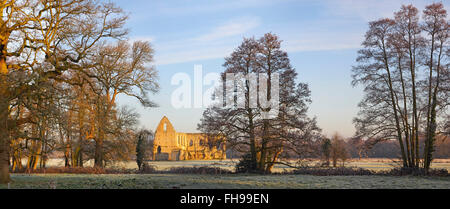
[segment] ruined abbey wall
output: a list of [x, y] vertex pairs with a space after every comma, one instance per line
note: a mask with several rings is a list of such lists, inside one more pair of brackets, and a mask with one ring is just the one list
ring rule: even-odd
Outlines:
[[164, 116], [161, 120], [156, 130], [155, 135], [153, 149], [153, 160], [203, 160], [226, 159], [226, 148], [223, 142], [217, 145], [211, 145], [205, 135], [201, 133], [181, 133], [176, 131], [168, 118]]

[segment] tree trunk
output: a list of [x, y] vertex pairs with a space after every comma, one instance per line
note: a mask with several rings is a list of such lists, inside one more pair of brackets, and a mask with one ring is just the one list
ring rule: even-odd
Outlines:
[[[405, 136], [405, 141], [407, 152], [407, 157], [409, 161], [410, 165], [412, 163], [411, 159], [414, 155], [413, 145], [412, 147], [413, 142], [410, 137], [410, 128], [408, 116], [407, 99], [405, 82], [403, 76], [403, 71], [401, 63], [402, 63], [402, 58], [400, 54], [402, 52], [399, 52], [398, 64], [398, 68], [400, 73], [400, 79], [402, 88], [403, 102], [403, 106], [404, 110], [402, 116], [404, 128]], [[397, 102], [398, 106], [399, 105], [398, 103], [400, 102]]]
[[267, 120], [265, 120], [264, 123], [263, 131], [263, 135], [261, 145], [260, 156], [258, 170], [264, 172], [265, 170], [265, 163], [266, 159], [267, 151], [266, 145], [268, 141], [267, 136], [268, 138], [268, 127], [269, 125]]
[[431, 35], [431, 42], [429, 66], [429, 72], [428, 97], [427, 110], [426, 133], [424, 159], [424, 166], [428, 171], [430, 153], [428, 152], [432, 149], [430, 149], [430, 142], [432, 137], [433, 137], [431, 132], [431, 121], [432, 103], [432, 92], [433, 68], [433, 64], [434, 44], [434, 38], [435, 34], [433, 32]]
[[4, 102], [0, 101], [0, 184], [5, 184], [9, 182], [10, 182], [9, 167], [9, 144], [7, 124], [7, 115], [8, 111], [7, 106]]
[[99, 123], [98, 128], [98, 132], [97, 136], [95, 140], [95, 149], [94, 166], [97, 167], [103, 168], [103, 149], [104, 133], [104, 129], [105, 127], [103, 119], [106, 119], [106, 117], [100, 117], [98, 123]]
[[388, 58], [386, 52], [385, 44], [383, 39], [383, 55], [386, 72], [388, 76], [388, 83], [392, 105], [395, 121], [397, 134], [397, 138], [400, 146], [403, 163], [403, 166], [406, 167], [408, 166], [408, 161], [406, 157], [402, 138], [401, 129], [400, 125], [397, 111], [397, 107], [395, 99], [393, 87], [389, 65]]
[[9, 110], [9, 103], [8, 99], [9, 97], [8, 90], [8, 86], [6, 78], [8, 71], [6, 64], [6, 58], [3, 53], [6, 52], [6, 37], [3, 33], [1, 35], [3, 39], [0, 42], [0, 184], [4, 184], [10, 182], [9, 169], [9, 130], [7, 120], [8, 122]]
[[37, 150], [35, 154], [34, 160], [33, 169], [34, 171], [37, 167], [38, 161], [41, 160], [41, 142], [37, 142], [36, 144], [37, 144], [36, 146]]
[[94, 166], [97, 167], [103, 168], [103, 139], [100, 139], [100, 137], [96, 140], [95, 149], [95, 153]]
[[428, 173], [428, 171], [431, 165], [432, 159], [433, 161], [432, 155], [434, 151], [434, 144], [436, 136], [436, 130], [437, 126], [436, 121], [437, 96], [439, 88], [440, 80], [440, 65], [442, 53], [443, 42], [441, 42], [436, 71], [437, 71], [436, 84], [434, 88], [432, 100], [431, 104], [430, 119], [429, 124], [428, 122], [427, 133], [426, 144], [424, 154], [424, 167]]
[[256, 169], [257, 167], [257, 155], [255, 138], [253, 120], [253, 116], [252, 111], [253, 110], [249, 109], [249, 126], [250, 148], [251, 156], [252, 168], [250, 169]]
[[[9, 167], [9, 141], [7, 133], [8, 130], [6, 126], [7, 124], [7, 118], [4, 113], [4, 110], [1, 110], [0, 111], [2, 111], [0, 117], [0, 184], [5, 184], [9, 182], [10, 182]], [[4, 104], [0, 104], [0, 108], [4, 109], [3, 108]]]
[[[413, 64], [412, 63], [415, 63], [415, 57], [412, 62], [411, 61], [411, 78], [412, 86], [413, 106], [413, 115], [415, 123], [414, 124], [414, 144], [415, 152], [416, 150], [415, 156], [418, 156], [419, 154], [418, 148], [419, 146], [419, 121], [418, 116], [417, 101], [416, 90], [415, 71], [415, 65]], [[413, 164], [412, 167], [417, 167], [418, 163], [418, 159], [413, 159], [414, 166]]]
[[71, 166], [70, 163], [70, 151], [71, 149], [69, 144], [67, 144], [66, 147], [64, 154], [65, 162], [65, 167], [69, 167]]
[[274, 167], [275, 163], [277, 160], [279, 156], [282, 152], [282, 148], [279, 148], [281, 149], [275, 151], [275, 154], [274, 154], [272, 159], [270, 163], [267, 165], [266, 169], [266, 173], [271, 173], [272, 168]]
[[[9, 144], [7, 139], [3, 134], [0, 140], [0, 184], [5, 184], [9, 182], [10, 182], [9, 167], [9, 153], [8, 155], [9, 148]], [[3, 132], [3, 130], [0, 130], [1, 131]]]
[[80, 147], [77, 157], [77, 161], [78, 167], [82, 167], [84, 166], [83, 163], [83, 148], [81, 144]]
[[[264, 119], [263, 124], [263, 133], [260, 154], [259, 170], [264, 172], [265, 170], [266, 157], [267, 153], [266, 146], [270, 139], [270, 132], [269, 128], [270, 124], [268, 119]], [[269, 51], [268, 67], [267, 76], [268, 76], [267, 83], [267, 101], [271, 101], [271, 77], [272, 77], [270, 58], [271, 56]], [[270, 110], [270, 106], [267, 111], [268, 113]]]

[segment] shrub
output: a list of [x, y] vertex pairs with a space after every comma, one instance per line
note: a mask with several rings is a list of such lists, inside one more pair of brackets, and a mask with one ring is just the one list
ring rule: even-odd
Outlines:
[[147, 163], [143, 163], [137, 173], [142, 174], [147, 174], [156, 173], [157, 171], [156, 166], [152, 165], [150, 165]]
[[345, 142], [342, 136], [341, 136], [337, 133], [335, 133], [333, 137], [332, 136], [330, 151], [333, 167], [337, 167], [338, 158], [339, 159], [341, 159], [342, 165], [343, 166], [345, 165], [345, 161], [349, 158], [349, 154], [347, 150]]
[[316, 167], [307, 167], [303, 168], [299, 168], [291, 172], [294, 174], [312, 175], [321, 176], [345, 176], [368, 175], [372, 175], [376, 174], [376, 172], [361, 168], [345, 167], [330, 168]]
[[372, 175], [395, 176], [406, 176], [410, 175], [415, 176], [433, 176], [446, 177], [450, 176], [448, 170], [444, 169], [430, 169], [427, 175], [424, 168], [394, 168], [390, 170], [384, 171], [374, 171], [366, 169], [361, 168], [349, 167], [325, 168], [321, 167], [305, 167], [303, 168], [299, 168], [293, 171], [287, 173], [296, 174], [306, 175], [325, 176], [347, 176]]
[[199, 167], [193, 166], [195, 167], [173, 167], [168, 170], [167, 173], [182, 174], [230, 174], [233, 172], [232, 171], [225, 169], [224, 169], [217, 167], [213, 167], [203, 166]]
[[394, 168], [388, 171], [380, 172], [381, 175], [398, 176], [412, 175], [413, 176], [427, 176], [425, 175], [432, 176], [440, 176], [445, 177], [449, 176], [449, 173], [447, 169], [429, 169], [428, 174], [427, 174], [425, 169], [423, 168], [406, 168], [403, 167], [399, 168]]
[[235, 165], [235, 172], [238, 173], [261, 173], [255, 167], [254, 163], [252, 162], [250, 153], [243, 155], [239, 162]]
[[55, 174], [59, 173], [76, 174], [129, 174], [134, 173], [134, 171], [130, 169], [109, 169], [93, 167], [49, 167], [47, 168], [39, 168], [34, 170], [28, 169], [22, 169], [13, 171], [13, 173], [39, 173], [43, 174], [48, 173]]
[[326, 162], [322, 164], [325, 166], [329, 166], [330, 162], [331, 150], [331, 140], [327, 138], [324, 138], [322, 144], [321, 143], [322, 154], [325, 161]]
[[147, 154], [146, 151], [148, 148], [148, 138], [150, 134], [151, 136], [151, 132], [147, 130], [140, 130], [137, 137], [136, 152], [136, 162], [138, 166], [139, 170], [142, 170], [142, 167], [145, 162]]

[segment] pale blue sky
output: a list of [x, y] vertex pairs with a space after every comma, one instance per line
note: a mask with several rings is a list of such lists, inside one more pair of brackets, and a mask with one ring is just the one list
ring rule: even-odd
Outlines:
[[[273, 32], [283, 40], [282, 48], [288, 52], [292, 64], [299, 73], [298, 81], [309, 83], [313, 101], [310, 107], [310, 115], [317, 117], [319, 125], [325, 135], [330, 135], [337, 131], [345, 136], [352, 136], [355, 130], [352, 121], [358, 111], [357, 105], [362, 97], [362, 89], [351, 87], [351, 66], [355, 64], [356, 53], [364, 36], [369, 21], [382, 17], [389, 17], [404, 4], [412, 3], [421, 10], [431, 1], [422, 1], [367, 0], [325, 0], [321, 1], [307, 0], [227, 0], [217, 1], [198, 0], [172, 1], [160, 0], [113, 0], [131, 15], [127, 25], [131, 31], [130, 40], [149, 40], [155, 49], [155, 67], [159, 71], [161, 91], [150, 98], [161, 106], [149, 109], [141, 107], [136, 99], [119, 96], [119, 104], [133, 107], [140, 115], [140, 126], [154, 130], [161, 118], [165, 115], [171, 120], [178, 132], [197, 132], [196, 128], [203, 112], [202, 108], [182, 109], [172, 109], [170, 98], [173, 90], [178, 87], [169, 84], [174, 73], [183, 72], [193, 75], [194, 64], [203, 64], [203, 73], [223, 71], [224, 57], [228, 56], [240, 43], [243, 37], [259, 37], [268, 32]], [[449, 2], [444, 0], [445, 8], [449, 9]]]

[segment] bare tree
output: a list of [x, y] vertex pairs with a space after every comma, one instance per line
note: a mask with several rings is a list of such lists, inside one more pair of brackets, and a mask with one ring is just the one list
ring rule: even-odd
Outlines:
[[[144, 42], [138, 41], [134, 43], [132, 47], [125, 41], [121, 41], [113, 45], [103, 45], [98, 48], [97, 55], [93, 57], [94, 66], [91, 71], [87, 73], [90, 78], [94, 78], [97, 84], [92, 90], [93, 90], [99, 99], [98, 102], [96, 115], [97, 119], [97, 133], [94, 139], [96, 143], [95, 166], [99, 167], [103, 167], [103, 143], [105, 139], [105, 129], [109, 126], [108, 119], [111, 115], [113, 109], [118, 95], [123, 94], [137, 98], [145, 107], [154, 107], [157, 105], [150, 101], [147, 96], [148, 92], [157, 92], [159, 87], [157, 81], [157, 71], [152, 67], [145, 66], [153, 61], [153, 51], [148, 42]], [[134, 92], [133, 88], [139, 89], [139, 92]]]
[[331, 143], [331, 150], [330, 152], [333, 165], [333, 167], [336, 167], [339, 159], [341, 160], [343, 166], [345, 165], [345, 161], [349, 158], [349, 154], [347, 149], [346, 148], [346, 144], [343, 138], [337, 133], [336, 133], [332, 136]]
[[[425, 64], [429, 66], [428, 89], [427, 117], [426, 134], [426, 138], [424, 150], [424, 167], [428, 170], [430, 167], [432, 159], [432, 154], [434, 150], [434, 146], [436, 139], [437, 121], [436, 117], [438, 105], [441, 101], [438, 96], [442, 90], [440, 86], [442, 70], [446, 74], [444, 67], [442, 65], [442, 60], [448, 59], [445, 54], [445, 50], [449, 51], [447, 42], [450, 35], [449, 25], [446, 19], [447, 13], [443, 7], [442, 3], [434, 3], [426, 7], [424, 11], [424, 20], [423, 28], [424, 30], [430, 38], [429, 51], [429, 61]], [[436, 76], [433, 78], [433, 72], [436, 72]]]
[[[227, 139], [228, 147], [244, 154], [243, 163], [246, 167], [246, 171], [253, 172], [270, 173], [274, 165], [280, 163], [292, 166], [288, 161], [280, 162], [280, 159], [296, 158], [310, 154], [314, 151], [309, 148], [314, 140], [320, 139], [320, 132], [315, 121], [307, 116], [308, 105], [311, 101], [308, 85], [303, 83], [296, 83], [295, 79], [297, 74], [291, 66], [286, 52], [281, 49], [281, 42], [276, 35], [269, 33], [258, 40], [253, 39], [245, 39], [239, 47], [227, 58], [224, 65], [226, 69], [222, 77], [223, 84], [215, 94], [223, 96], [223, 100], [233, 103], [228, 106], [218, 107], [214, 106], [209, 108], [205, 111], [198, 127], [203, 132], [214, 135], [220, 135]], [[260, 105], [254, 108], [250, 105], [252, 100], [256, 101], [258, 95], [251, 91], [251, 86], [261, 88], [262, 83], [255, 82], [251, 80], [252, 73], [259, 73], [252, 75], [268, 77], [264, 95], [271, 100], [271, 85], [274, 73], [279, 74], [280, 83], [279, 100], [279, 113], [273, 118], [267, 118], [262, 115], [271, 109]], [[240, 73], [241, 77], [233, 81], [227, 81], [226, 73]], [[233, 91], [227, 92], [225, 88], [227, 82], [232, 82]], [[243, 96], [239, 97], [235, 92], [243, 92]], [[244, 106], [237, 106], [241, 101]]]
[[[353, 85], [361, 84], [365, 85], [366, 96], [359, 105], [362, 110], [359, 114], [361, 117], [354, 120], [357, 127], [357, 135], [364, 135], [370, 138], [374, 138], [378, 141], [396, 137], [400, 145], [404, 167], [408, 163], [403, 144], [402, 132], [397, 105], [397, 102], [393, 83], [391, 66], [392, 54], [388, 49], [387, 42], [389, 35], [392, 31], [395, 24], [394, 20], [386, 19], [382, 19], [377, 21], [371, 22], [369, 30], [366, 34], [366, 38], [363, 44], [364, 48], [358, 52], [359, 56], [356, 60], [361, 64], [353, 68]], [[394, 117], [394, 121], [385, 119]]]
[[356, 137], [364, 137], [368, 147], [385, 140], [396, 139], [400, 147], [403, 166], [417, 168], [421, 166], [421, 159], [419, 154], [420, 138], [425, 136], [424, 168], [429, 169], [432, 157], [435, 135], [444, 132], [438, 130], [439, 124], [445, 124], [448, 119], [444, 115], [449, 103], [448, 97], [449, 89], [441, 85], [448, 81], [448, 23], [446, 19], [446, 12], [440, 2], [427, 6], [424, 12], [424, 23], [420, 21], [417, 8], [411, 5], [404, 6], [394, 15], [394, 19], [382, 19], [368, 23], [370, 27], [366, 34], [365, 40], [362, 45], [364, 49], [360, 50], [357, 60], [358, 65], [353, 68], [353, 85], [363, 84], [366, 95], [359, 105], [361, 110], [354, 120], [357, 130]]

